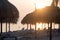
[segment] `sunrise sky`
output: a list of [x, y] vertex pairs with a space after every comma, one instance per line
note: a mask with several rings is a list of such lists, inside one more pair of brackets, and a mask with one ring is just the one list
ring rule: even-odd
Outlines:
[[[11, 24], [11, 28], [12, 32], [14, 30], [19, 30], [23, 28], [24, 26], [26, 29], [26, 25], [22, 25], [21, 22], [21, 21], [23, 18], [24, 17], [29, 13], [35, 10], [35, 1], [37, 1], [36, 4], [37, 6], [36, 7], [38, 8], [42, 5], [43, 8], [43, 5], [47, 6], [51, 5], [52, 0], [38, 0], [40, 1], [34, 0], [7, 0], [9, 1], [14, 5], [15, 5], [19, 12], [19, 16], [20, 16], [17, 24]], [[3, 29], [5, 29], [4, 27]], [[40, 2], [40, 3], [39, 4], [39, 2]], [[41, 2], [42, 2], [42, 3], [41, 4]], [[60, 4], [60, 3], [59, 2], [59, 4]], [[39, 7], [39, 5], [40, 5], [40, 6]]]

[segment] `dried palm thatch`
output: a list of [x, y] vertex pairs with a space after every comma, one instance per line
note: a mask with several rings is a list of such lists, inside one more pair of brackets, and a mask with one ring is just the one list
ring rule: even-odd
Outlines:
[[1, 34], [2, 32], [2, 23], [6, 23], [6, 27], [7, 25], [7, 21], [9, 24], [10, 27], [10, 23], [17, 23], [19, 17], [19, 13], [16, 7], [9, 2], [7, 1], [9, 0], [0, 0], [0, 17], [1, 29]]

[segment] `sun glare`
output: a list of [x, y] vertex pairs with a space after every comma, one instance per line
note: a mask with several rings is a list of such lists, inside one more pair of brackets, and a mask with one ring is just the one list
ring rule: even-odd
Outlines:
[[38, 9], [43, 8], [47, 6], [50, 6], [52, 1], [50, 0], [36, 0], [36, 8]]
[[[46, 23], [36, 23], [37, 25], [37, 30], [40, 29], [41, 30], [48, 29], [49, 26], [50, 28], [50, 24]], [[52, 23], [52, 29], [58, 29], [59, 27], [59, 25], [57, 24]]]
[[37, 29], [40, 28], [40, 30], [47, 29], [48, 29], [48, 24], [46, 23], [37, 23]]
[[41, 23], [37, 23], [37, 29], [40, 28], [40, 30], [43, 30], [43, 24]]

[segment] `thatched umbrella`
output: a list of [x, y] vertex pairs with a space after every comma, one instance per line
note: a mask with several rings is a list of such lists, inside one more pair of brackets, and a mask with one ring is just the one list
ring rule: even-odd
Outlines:
[[[56, 23], [60, 23], [59, 19], [60, 21], [60, 15], [59, 17], [60, 13], [60, 8], [58, 7], [53, 6], [50, 6], [46, 7], [41, 10], [42, 9], [36, 10], [36, 13], [35, 11], [25, 16], [22, 21], [22, 24], [26, 24], [24, 23], [29, 24], [36, 24], [38, 21], [38, 23], [41, 22], [46, 23], [50, 23], [50, 38], [53, 36], [51, 36], [52, 26], [52, 22]], [[52, 39], [50, 39], [50, 40], [51, 40]]]
[[[52, 40], [52, 22], [56, 23], [60, 23], [59, 19], [60, 21], [60, 15], [59, 17], [60, 13], [59, 15], [60, 11], [60, 8], [58, 6], [57, 8], [57, 4], [55, 7], [55, 3], [54, 5], [46, 7], [41, 10], [42, 9], [38, 10], [35, 11], [31, 13], [33, 14], [29, 14], [29, 16], [27, 16], [24, 18], [25, 20], [25, 21], [23, 20], [25, 24], [26, 23], [29, 23], [34, 24], [32, 23], [36, 24], [37, 22], [50, 23], [50, 40]], [[35, 13], [36, 15], [37, 16], [34, 15]], [[28, 18], [26, 19], [25, 19], [26, 17]], [[28, 19], [29, 19], [29, 20], [28, 21]], [[23, 23], [23, 22], [22, 21], [22, 23]]]
[[[9, 0], [0, 0], [0, 16], [1, 28], [1, 34], [2, 32], [2, 23], [6, 23], [6, 29], [7, 27], [7, 21], [9, 23], [9, 27], [10, 27], [10, 23], [17, 23], [19, 17], [19, 13], [16, 7], [9, 2], [7, 1]], [[6, 30], [7, 32], [7, 29]]]

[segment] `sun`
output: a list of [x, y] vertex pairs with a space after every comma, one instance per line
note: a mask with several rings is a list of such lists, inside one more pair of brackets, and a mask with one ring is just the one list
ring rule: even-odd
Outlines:
[[47, 6], [50, 6], [52, 2], [52, 0], [36, 0], [36, 8], [38, 9], [43, 8]]
[[37, 9], [44, 8], [46, 5], [42, 3], [43, 4], [37, 3], [36, 6]]

